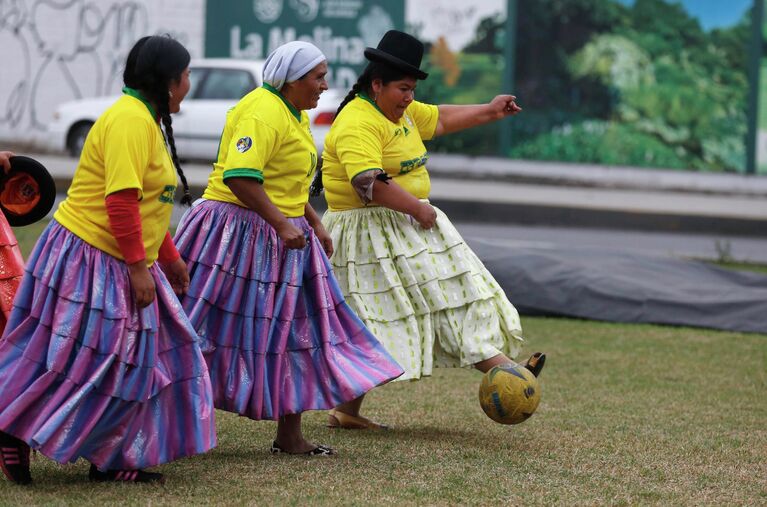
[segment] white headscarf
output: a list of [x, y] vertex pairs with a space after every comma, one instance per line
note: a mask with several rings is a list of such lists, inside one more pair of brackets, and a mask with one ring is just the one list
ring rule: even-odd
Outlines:
[[264, 65], [263, 78], [264, 82], [279, 90], [287, 83], [297, 80], [326, 59], [325, 55], [315, 46], [311, 43], [299, 41], [293, 41], [279, 47], [269, 54]]

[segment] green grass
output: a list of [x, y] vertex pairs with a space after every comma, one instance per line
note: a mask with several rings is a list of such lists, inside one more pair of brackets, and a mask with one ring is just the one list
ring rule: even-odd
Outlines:
[[767, 274], [767, 265], [762, 264], [743, 262], [728, 261], [724, 262], [716, 262], [715, 264], [721, 267], [732, 269], [740, 271], [750, 271], [765, 274]]
[[303, 427], [310, 439], [335, 446], [340, 454], [333, 458], [272, 457], [266, 452], [276, 426], [271, 422], [255, 422], [218, 411], [219, 447], [208, 454], [159, 467], [168, 476], [165, 487], [93, 484], [86, 482], [87, 463], [60, 466], [40, 455], [31, 465], [36, 484], [26, 488], [0, 482], [0, 502], [10, 505], [53, 504], [287, 504], [356, 505], [555, 504], [665, 504], [676, 505], [729, 504], [764, 504], [767, 500], [767, 431], [766, 374], [767, 336], [641, 325], [623, 325], [561, 319], [527, 318], [524, 322], [533, 349], [545, 350], [549, 357], [542, 377], [543, 403], [532, 418], [519, 426], [498, 426], [482, 414], [476, 397], [480, 374], [469, 370], [438, 370], [434, 377], [417, 382], [396, 383], [373, 391], [366, 406], [368, 415], [396, 426], [389, 432], [338, 431], [324, 428], [324, 413], [307, 413]]
[[31, 463], [35, 484], [20, 488], [0, 479], [0, 505], [98, 505], [109, 504], [152, 505], [245, 504], [390, 505], [646, 505], [765, 505], [767, 496], [767, 336], [673, 327], [615, 324], [566, 319], [523, 318], [529, 343], [523, 356], [537, 349], [548, 353], [547, 365], [541, 377], [543, 393], [541, 405], [533, 417], [519, 426], [500, 426], [483, 415], [476, 396], [481, 374], [470, 370], [437, 370], [435, 376], [418, 382], [395, 383], [372, 391], [365, 406], [368, 416], [394, 425], [390, 432], [341, 431], [324, 428], [325, 413], [306, 413], [303, 431], [313, 440], [335, 446], [340, 454], [332, 458], [272, 457], [267, 451], [275, 430], [274, 422], [256, 422], [218, 411], [219, 446], [210, 453], [159, 467], [168, 479], [165, 486], [91, 484], [86, 481], [88, 463], [61, 466], [40, 455]]
[[27, 259], [35, 243], [44, 229], [48, 224], [48, 220], [42, 220], [27, 226], [13, 228], [13, 231], [23, 255], [24, 259]]

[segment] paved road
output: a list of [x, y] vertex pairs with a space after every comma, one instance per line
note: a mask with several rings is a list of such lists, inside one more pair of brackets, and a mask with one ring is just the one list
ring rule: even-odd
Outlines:
[[[531, 244], [558, 245], [566, 249], [568, 245], [579, 246], [595, 246], [607, 249], [628, 251], [685, 258], [716, 260], [726, 255], [736, 261], [767, 264], [767, 238], [737, 237], [712, 234], [691, 234], [637, 231], [603, 230], [590, 228], [548, 227], [508, 225], [492, 225], [468, 222], [455, 222], [456, 227], [470, 244], [472, 239], [489, 239], [500, 241], [509, 246]], [[175, 204], [172, 219], [173, 227], [177, 224], [186, 208]]]
[[[596, 187], [592, 186], [511, 182], [502, 180], [470, 179], [452, 173], [448, 177], [438, 170], [432, 177], [431, 198], [436, 201], [449, 201], [459, 203], [490, 203], [500, 206], [506, 205], [529, 206], [553, 206], [571, 209], [582, 209], [640, 214], [691, 215], [703, 217], [760, 220], [767, 220], [767, 178], [733, 180], [725, 175], [720, 175], [723, 192], [715, 194], [709, 191], [669, 190], [665, 188], [648, 189], [646, 180], [634, 179], [639, 188]], [[53, 175], [64, 184], [70, 179], [77, 161], [67, 157], [41, 156], [40, 159]], [[206, 184], [210, 166], [202, 164], [184, 164], [185, 170], [189, 184], [199, 193]], [[699, 184], [713, 175], [697, 175], [700, 180], [687, 176], [686, 185]], [[624, 176], [630, 173], [620, 172]]]
[[[539, 163], [532, 165], [518, 162], [435, 155], [436, 170], [432, 182], [432, 197], [448, 214], [466, 237], [501, 239], [510, 243], [529, 242], [563, 245], [595, 246], [674, 256], [713, 259], [727, 256], [739, 261], [767, 263], [767, 177], [745, 177], [737, 175], [684, 173], [617, 168], [583, 167]], [[66, 189], [77, 161], [67, 157], [42, 155], [38, 157], [58, 180], [60, 189]], [[198, 196], [206, 183], [210, 165], [184, 164], [189, 181]], [[457, 179], [458, 174], [468, 168], [477, 179]], [[172, 223], [177, 223], [184, 210], [176, 207]], [[610, 182], [607, 186], [595, 187], [596, 182]]]
[[515, 245], [536, 244], [558, 245], [565, 249], [569, 246], [581, 246], [600, 247], [611, 250], [621, 250], [656, 255], [664, 255], [682, 258], [717, 260], [726, 255], [737, 261], [763, 264], [767, 264], [767, 238], [738, 237], [715, 235], [630, 231], [548, 227], [501, 226], [471, 223], [456, 223], [457, 227], [470, 244], [472, 239], [490, 239], [503, 242], [511, 247]]

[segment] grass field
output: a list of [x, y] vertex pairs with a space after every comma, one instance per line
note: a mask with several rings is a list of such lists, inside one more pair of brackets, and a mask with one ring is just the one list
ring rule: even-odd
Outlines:
[[549, 357], [541, 378], [543, 393], [541, 405], [533, 418], [518, 426], [498, 426], [483, 415], [476, 397], [481, 374], [468, 370], [438, 370], [434, 377], [417, 382], [394, 383], [371, 392], [367, 415], [395, 426], [388, 432], [339, 431], [324, 428], [325, 414], [316, 412], [305, 415], [305, 432], [315, 441], [335, 446], [340, 455], [330, 458], [272, 457], [267, 452], [275, 427], [273, 422], [255, 422], [218, 411], [219, 447], [207, 454], [159, 467], [167, 476], [166, 486], [90, 484], [86, 478], [88, 465], [83, 461], [63, 467], [39, 455], [31, 463], [35, 484], [20, 488], [0, 479], [0, 505], [89, 505], [118, 504], [145, 505], [244, 504], [333, 505], [607, 505], [767, 505], [767, 336], [647, 325], [625, 325], [566, 319], [523, 318], [529, 343], [524, 354], [543, 349]]
[[218, 412], [219, 447], [208, 454], [160, 467], [167, 477], [166, 486], [92, 485], [86, 481], [87, 463], [60, 466], [41, 456], [32, 462], [35, 485], [24, 488], [0, 481], [0, 503], [7, 505], [58, 504], [309, 504], [336, 505], [576, 504], [757, 505], [767, 503], [767, 374], [765, 367], [767, 336], [638, 325], [621, 325], [561, 319], [524, 319], [531, 345], [548, 353], [549, 359], [542, 377], [543, 399], [536, 415], [520, 426], [498, 426], [483, 415], [476, 399], [480, 373], [464, 370], [439, 370], [433, 378], [411, 383], [397, 383], [375, 390], [369, 398], [369, 415], [395, 425], [394, 431], [376, 433], [324, 429], [324, 413], [309, 413], [305, 420], [305, 432], [317, 441], [336, 446], [340, 454], [333, 458], [272, 457], [266, 452], [274, 431], [274, 422], [255, 422]]
[[44, 229], [48, 224], [48, 220], [43, 220], [28, 226], [13, 228], [13, 232], [16, 237], [23, 255], [24, 259], [27, 259], [35, 243]]

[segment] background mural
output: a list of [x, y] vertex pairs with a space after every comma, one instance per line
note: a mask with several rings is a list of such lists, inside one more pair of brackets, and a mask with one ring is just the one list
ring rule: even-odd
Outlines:
[[[743, 171], [745, 166], [746, 103], [748, 88], [747, 65], [750, 36], [750, 0], [673, 2], [661, 0], [539, 0], [535, 2], [520, 2], [516, 12], [515, 91], [526, 112], [512, 123], [511, 149], [501, 154], [512, 158], [713, 171]], [[460, 47], [451, 47], [439, 39], [432, 40], [429, 83], [419, 88], [420, 98], [436, 102], [451, 101], [474, 102], [488, 100], [501, 87], [506, 16], [501, 2], [496, 3], [498, 12], [478, 21], [473, 39]], [[437, 149], [481, 154], [498, 153], [498, 125], [436, 141]], [[413, 23], [416, 33], [421, 25]], [[444, 6], [454, 2], [438, 2]]]
[[[195, 56], [262, 58], [279, 43], [294, 39], [310, 40], [320, 46], [330, 59], [333, 85], [348, 90], [364, 64], [363, 47], [374, 46], [386, 29], [404, 27], [427, 43], [426, 69], [431, 77], [418, 85], [417, 97], [428, 102], [474, 103], [488, 100], [503, 89], [512, 89], [526, 111], [503, 127], [496, 124], [435, 140], [430, 150], [525, 159], [739, 173], [745, 169], [749, 81], [748, 74], [753, 0], [538, 0], [531, 2], [496, 0], [468, 3], [461, 0], [234, 0], [224, 3], [211, 0], [164, 1], [134, 0], [0, 0], [0, 139], [45, 148], [46, 129], [54, 108], [65, 100], [119, 93], [122, 63], [131, 44], [145, 33], [169, 33], [180, 39]], [[767, 63], [762, 63], [759, 120], [762, 127], [756, 142], [759, 171], [767, 173]], [[503, 84], [513, 76], [513, 86]]]
[[[503, 90], [503, 75], [506, 70], [504, 48], [506, 41], [504, 29], [507, 15], [507, 0], [488, 0], [471, 4], [457, 1], [424, 0], [423, 2], [409, 2], [407, 10], [408, 30], [427, 44], [425, 68], [430, 78], [418, 84], [416, 95], [419, 100], [434, 103], [477, 103], [487, 101]], [[429, 143], [429, 150], [478, 154], [499, 154], [500, 129], [498, 123], [437, 139]], [[523, 108], [527, 100], [517, 93]]]
[[756, 138], [756, 173], [767, 174], [767, 18], [764, 13], [767, 12], [767, 0], [757, 0], [762, 2], [762, 16], [761, 45], [759, 49], [760, 57], [758, 84], [759, 88], [758, 93], [758, 108]]

